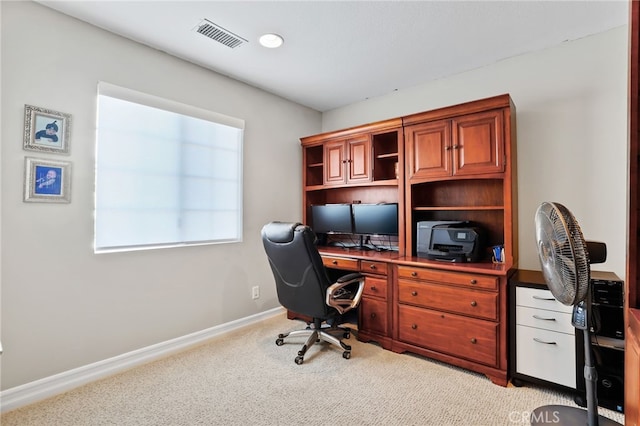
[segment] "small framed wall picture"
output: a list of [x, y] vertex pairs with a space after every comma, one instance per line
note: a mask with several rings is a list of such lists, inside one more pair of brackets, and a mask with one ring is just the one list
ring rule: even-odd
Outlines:
[[25, 202], [66, 203], [70, 203], [71, 175], [71, 163], [62, 161], [25, 157], [24, 198]]
[[24, 119], [24, 136], [23, 149], [30, 150], [54, 153], [69, 154], [69, 143], [70, 135], [71, 115], [69, 114], [25, 104]]

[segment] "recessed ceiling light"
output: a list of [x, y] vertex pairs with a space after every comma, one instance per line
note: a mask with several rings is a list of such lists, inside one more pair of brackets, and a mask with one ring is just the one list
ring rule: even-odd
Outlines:
[[283, 38], [279, 35], [271, 33], [267, 34], [263, 34], [259, 39], [260, 44], [265, 47], [270, 48], [275, 48], [280, 47], [283, 43]]

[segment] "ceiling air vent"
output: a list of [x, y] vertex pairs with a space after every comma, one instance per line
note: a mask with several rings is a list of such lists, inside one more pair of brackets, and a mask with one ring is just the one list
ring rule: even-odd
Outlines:
[[248, 41], [234, 34], [223, 28], [206, 19], [204, 19], [198, 26], [196, 29], [197, 32], [230, 48], [235, 48]]

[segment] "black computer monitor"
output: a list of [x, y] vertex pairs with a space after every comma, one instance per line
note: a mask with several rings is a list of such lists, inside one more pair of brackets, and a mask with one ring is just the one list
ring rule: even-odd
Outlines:
[[379, 235], [398, 235], [398, 203], [388, 203], [386, 204], [353, 204], [352, 208], [354, 224], [354, 234]]
[[353, 233], [351, 206], [350, 204], [327, 204], [323, 205], [312, 205], [312, 222], [311, 227], [315, 233], [335, 233], [348, 234]]

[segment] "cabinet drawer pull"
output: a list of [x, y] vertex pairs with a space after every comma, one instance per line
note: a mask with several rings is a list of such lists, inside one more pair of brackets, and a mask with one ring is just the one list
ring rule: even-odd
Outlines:
[[470, 341], [472, 344], [476, 344], [477, 343], [477, 339], [475, 338], [471, 338]]
[[417, 324], [413, 324], [412, 323], [411, 328], [415, 330], [415, 328], [416, 330], [418, 326], [417, 325]]
[[477, 306], [477, 302], [475, 301], [473, 301], [469, 304], [473, 307]]
[[376, 286], [374, 285], [373, 284], [370, 288], [370, 290], [375, 291], [377, 290]]
[[370, 269], [375, 270], [376, 269], [376, 265], [372, 264], [370, 265]]
[[556, 321], [556, 319], [554, 318], [547, 318], [541, 317], [537, 315], [533, 315], [534, 320], [535, 319], [547, 321]]
[[475, 279], [471, 279], [470, 282], [472, 284], [477, 284], [477, 280]]
[[412, 273], [411, 271], [411, 276], [416, 277], [418, 275], [417, 272], [413, 271]]
[[332, 260], [332, 264], [335, 265], [339, 264], [338, 263], [338, 261], [336, 260]]
[[413, 296], [417, 296], [418, 292], [417, 294], [417, 291], [412, 291], [411, 294]]
[[539, 343], [550, 345], [554, 345], [558, 344], [556, 342], [552, 342], [544, 341], [540, 339], [536, 338], [533, 338], [533, 340]]
[[540, 297], [542, 296], [532, 295], [533, 299], [547, 301], [554, 301], [555, 299], [556, 298]]
[[372, 319], [376, 318], [376, 313], [371, 313], [370, 316], [371, 320]]

